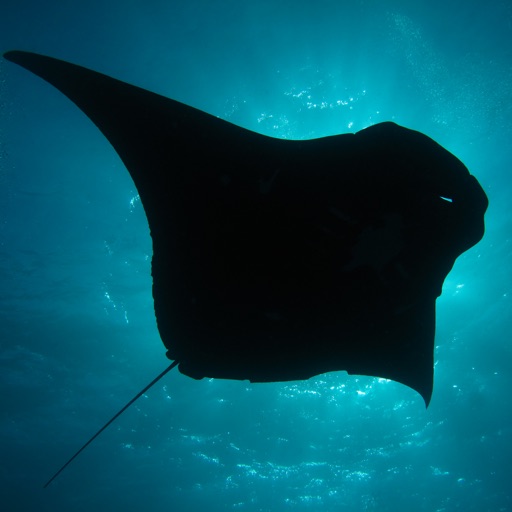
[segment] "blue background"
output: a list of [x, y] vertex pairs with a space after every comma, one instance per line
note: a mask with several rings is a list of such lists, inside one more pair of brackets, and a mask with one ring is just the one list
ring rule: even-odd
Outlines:
[[512, 433], [511, 413], [512, 191], [512, 3], [508, 1], [330, 1], [246, 0], [168, 2], [124, 0], [52, 1], [3, 0], [0, 15], [0, 50], [22, 49], [60, 57], [176, 99], [253, 130], [272, 136], [301, 139], [355, 131], [386, 119], [426, 133], [459, 157], [478, 178], [490, 198], [485, 239], [458, 260], [438, 301], [434, 395], [428, 411], [417, 393], [399, 384], [335, 372], [303, 382], [252, 385], [245, 382], [213, 380], [194, 381], [174, 371], [129, 409], [45, 491], [41, 486], [78, 447], [167, 364], [152, 310], [150, 268], [151, 244], [145, 215], [127, 171], [102, 135], [72, 103], [40, 79], [2, 59], [0, 69], [0, 509], [7, 511], [229, 511], [512, 511], [511, 487]]

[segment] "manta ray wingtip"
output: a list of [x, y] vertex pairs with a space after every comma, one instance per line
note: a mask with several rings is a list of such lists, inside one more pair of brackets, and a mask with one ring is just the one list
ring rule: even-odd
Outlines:
[[8, 51], [3, 53], [2, 56], [6, 59], [12, 62], [17, 62], [19, 57], [27, 53], [22, 51], [16, 50], [10, 50]]
[[39, 65], [44, 62], [55, 61], [56, 59], [40, 54], [32, 52], [19, 50], [11, 50], [3, 53], [3, 57], [7, 60], [14, 63], [26, 68], [31, 68], [31, 71], [35, 72], [33, 68]]

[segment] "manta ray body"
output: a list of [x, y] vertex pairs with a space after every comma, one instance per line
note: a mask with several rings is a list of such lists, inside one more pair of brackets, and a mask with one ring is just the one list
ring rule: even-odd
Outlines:
[[435, 327], [435, 302], [457, 257], [482, 239], [487, 198], [480, 185], [457, 158], [427, 136], [389, 122], [373, 125], [359, 132], [309, 140], [282, 140], [260, 135], [173, 100], [70, 63], [32, 53], [13, 51], [4, 56], [51, 83], [72, 101], [96, 124], [118, 153], [132, 177], [147, 216], [153, 244], [152, 275], [156, 321], [168, 356], [184, 374], [197, 379], [208, 377], [266, 382], [295, 380], [337, 370], [395, 380], [418, 391], [428, 406], [433, 390], [433, 358]]

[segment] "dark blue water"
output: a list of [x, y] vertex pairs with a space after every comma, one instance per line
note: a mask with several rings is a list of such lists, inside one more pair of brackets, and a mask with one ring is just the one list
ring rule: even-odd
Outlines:
[[292, 511], [491, 512], [512, 510], [511, 472], [512, 302], [512, 143], [512, 5], [509, 0], [477, 1], [281, 1], [277, 0], [153, 2], [89, 0], [85, 2], [4, 0], [0, 13], [0, 50], [25, 49], [69, 60], [173, 98], [256, 131], [278, 137], [309, 138], [358, 130], [387, 119], [426, 133], [457, 155], [480, 180], [490, 199], [485, 239], [459, 259], [445, 284], [438, 306], [434, 397], [428, 411], [417, 393], [396, 383], [331, 373], [304, 382], [261, 385], [215, 380], [194, 381], [174, 371], [125, 413], [45, 491], [42, 484], [90, 435], [167, 364], [153, 317], [150, 271], [151, 245], [146, 219], [132, 181], [112, 148], [87, 118], [56, 90], [17, 66], [0, 61], [0, 510], [5, 511]]

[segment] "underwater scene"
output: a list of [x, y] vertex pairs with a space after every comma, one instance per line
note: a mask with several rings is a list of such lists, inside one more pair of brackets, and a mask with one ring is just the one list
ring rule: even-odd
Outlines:
[[[89, 118], [56, 88], [1, 56], [0, 61], [0, 509], [7, 512], [30, 511], [245, 511], [503, 512], [512, 510], [512, 403], [506, 392], [512, 385], [512, 143], [512, 3], [508, 0], [476, 1], [279, 0], [217, 1], [3, 1], [0, 16], [0, 53], [18, 50], [54, 57], [98, 72], [177, 101], [258, 134], [289, 141], [301, 141], [357, 132], [388, 121], [426, 134], [463, 162], [488, 196], [484, 238], [458, 257], [435, 304], [434, 387], [428, 408], [424, 392], [383, 376], [331, 371], [307, 379], [272, 382], [207, 378], [196, 380], [175, 369], [149, 388], [48, 485], [43, 487], [73, 454], [170, 363], [161, 336], [164, 327], [153, 302], [152, 258], [156, 233], [147, 226], [150, 211], [116, 150]], [[206, 143], [196, 151], [215, 170], [220, 166], [217, 153]], [[321, 168], [322, 152], [300, 164], [313, 174]], [[190, 212], [201, 211], [199, 198], [190, 193], [183, 200]], [[420, 369], [402, 360], [411, 379]], [[372, 326], [373, 310], [369, 305], [363, 316]], [[175, 154], [176, 166], [183, 166], [183, 155]], [[223, 153], [240, 151], [234, 142]], [[348, 303], [358, 315], [365, 307]], [[271, 171], [268, 185], [281, 178]], [[142, 161], [158, 161], [147, 153]]]

